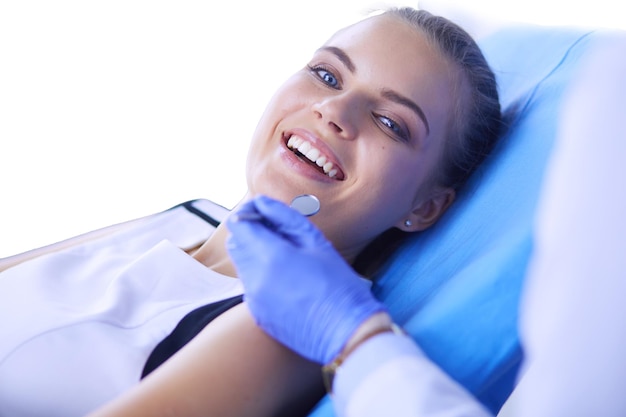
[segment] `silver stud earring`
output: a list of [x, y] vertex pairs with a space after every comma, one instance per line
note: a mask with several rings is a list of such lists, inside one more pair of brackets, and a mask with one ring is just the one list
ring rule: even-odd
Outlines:
[[407, 221], [406, 219], [404, 223], [405, 227], [407, 227], [408, 228], [412, 226], [412, 222], [411, 221], [407, 219]]

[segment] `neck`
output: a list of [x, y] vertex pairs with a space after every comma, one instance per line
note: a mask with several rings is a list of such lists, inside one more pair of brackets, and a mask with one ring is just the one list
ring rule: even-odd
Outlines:
[[220, 274], [236, 278], [236, 270], [228, 255], [225, 245], [228, 234], [228, 230], [224, 224], [221, 224], [209, 238], [197, 251], [192, 254], [192, 257], [210, 269]]

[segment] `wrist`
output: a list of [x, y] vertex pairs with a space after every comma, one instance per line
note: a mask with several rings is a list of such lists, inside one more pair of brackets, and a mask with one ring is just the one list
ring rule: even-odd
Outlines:
[[353, 333], [337, 356], [340, 357], [347, 358], [357, 347], [368, 339], [382, 332], [391, 331], [392, 320], [389, 314], [383, 310], [374, 314], [364, 321]]
[[322, 371], [324, 382], [327, 392], [332, 393], [332, 385], [336, 373], [345, 360], [364, 343], [373, 337], [382, 333], [391, 332], [398, 334], [406, 334], [402, 329], [393, 322], [389, 314], [385, 310], [374, 314], [367, 319], [357, 328], [336, 357], [329, 363], [322, 367]]

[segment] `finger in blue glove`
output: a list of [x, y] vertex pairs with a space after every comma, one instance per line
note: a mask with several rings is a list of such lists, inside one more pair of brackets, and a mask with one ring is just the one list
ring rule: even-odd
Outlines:
[[256, 212], [264, 220], [246, 221], [244, 217], [232, 216], [226, 221], [231, 234], [228, 241], [227, 248], [245, 290], [244, 297], [258, 324], [271, 336], [308, 359], [321, 363], [327, 363], [338, 354], [359, 325], [373, 314], [385, 308], [371, 294], [369, 283], [359, 276], [334, 248], [317, 227], [306, 218], [283, 203], [261, 196], [243, 205], [238, 213]]

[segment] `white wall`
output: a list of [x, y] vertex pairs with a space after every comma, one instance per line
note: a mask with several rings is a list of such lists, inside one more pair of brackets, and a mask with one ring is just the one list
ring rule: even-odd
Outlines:
[[205, 197], [231, 208], [245, 192], [243, 170], [248, 139], [271, 93], [286, 77], [306, 63], [310, 53], [348, 19], [355, 19], [355, 0], [339, 6], [328, 0], [304, 7], [293, 1], [231, 2], [135, 0], [24, 0], [0, 2], [0, 227], [0, 258], [114, 223], [159, 211], [189, 199]]
[[[231, 208], [245, 192], [243, 172], [248, 139], [267, 100], [283, 79], [306, 63], [310, 53], [336, 29], [360, 17], [366, 9], [382, 3], [365, 0], [320, 0], [313, 2], [278, 0], [229, 2], [142, 0], [24, 0], [0, 2], [0, 258], [111, 224], [163, 210], [184, 200], [205, 197]], [[618, 13], [607, 13], [609, 0], [594, 4], [594, 10], [583, 9], [573, 1], [537, 1], [515, 2], [478, 0], [473, 2], [428, 0], [423, 3], [439, 7], [459, 3], [479, 15], [517, 18], [542, 23], [579, 23], [617, 25]], [[414, 5], [413, 0], [393, 3]]]

